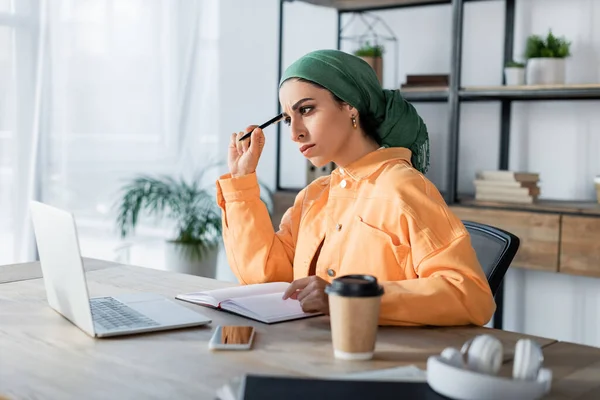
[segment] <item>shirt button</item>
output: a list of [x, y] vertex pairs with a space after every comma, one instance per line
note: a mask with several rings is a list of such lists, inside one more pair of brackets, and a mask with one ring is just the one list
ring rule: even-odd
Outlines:
[[346, 180], [342, 180], [340, 183], [340, 185], [343, 189], [344, 188], [348, 185], [347, 184]]
[[339, 170], [340, 174], [342, 174], [343, 176], [344, 172], [344, 169], [340, 167]]
[[327, 270], [327, 274], [331, 277], [334, 277], [335, 276], [335, 272], [334, 270], [330, 268], [330, 269]]
[[341, 231], [342, 227], [342, 226], [341, 224], [337, 224], [336, 226], [336, 230], [339, 231]]

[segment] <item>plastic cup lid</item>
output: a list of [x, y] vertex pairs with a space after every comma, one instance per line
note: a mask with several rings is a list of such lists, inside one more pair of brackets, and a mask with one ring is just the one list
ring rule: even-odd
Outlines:
[[368, 275], [346, 275], [334, 279], [331, 284], [326, 287], [325, 292], [328, 294], [333, 294], [348, 297], [368, 297], [381, 296], [384, 292], [382, 286], [378, 284], [377, 280], [374, 276]]

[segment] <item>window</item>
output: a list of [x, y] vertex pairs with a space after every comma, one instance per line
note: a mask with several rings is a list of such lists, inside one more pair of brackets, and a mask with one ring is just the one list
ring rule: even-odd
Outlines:
[[35, 24], [35, 0], [21, 0], [17, 2], [10, 0], [0, 0], [0, 264], [15, 262], [15, 249], [16, 237], [20, 233], [15, 230], [15, 225], [20, 216], [16, 214], [17, 198], [17, 187], [19, 168], [20, 164], [23, 160], [20, 143], [27, 128], [31, 110], [24, 105], [30, 92], [29, 88], [33, 79], [32, 73], [33, 35]]
[[[15, 84], [14, 67], [13, 28], [0, 25], [0, 265], [11, 262], [14, 256], [13, 237], [12, 231], [13, 221], [11, 217], [13, 185], [14, 141], [15, 105], [16, 101], [14, 89]], [[0, 0], [0, 10], [6, 10], [7, 0]]]
[[[215, 142], [210, 128], [199, 133], [198, 124], [208, 126], [212, 117], [216, 87], [218, 28], [218, 7], [216, 1], [198, 2], [167, 0], [68, 0], [41, 2], [37, 0], [0, 0], [0, 264], [30, 260], [32, 256], [26, 248], [29, 235], [26, 216], [29, 198], [35, 198], [73, 212], [77, 220], [82, 251], [87, 256], [116, 259], [115, 250], [119, 243], [111, 211], [123, 182], [137, 174], [169, 174], [185, 169], [183, 159], [209, 159]], [[35, 138], [39, 138], [38, 155], [34, 150]], [[30, 171], [32, 165], [36, 165], [35, 174]]]
[[[49, 43], [50, 67], [48, 97], [48, 125], [41, 179], [41, 198], [46, 202], [74, 212], [78, 226], [82, 251], [85, 256], [114, 259], [119, 240], [114, 224], [113, 206], [118, 196], [118, 190], [125, 180], [139, 174], [170, 174], [178, 171], [187, 133], [192, 131], [197, 136], [197, 129], [189, 129], [184, 111], [194, 109], [184, 95], [195, 79], [207, 80], [211, 78], [194, 69], [213, 62], [207, 58], [191, 63], [192, 57], [197, 54], [196, 47], [207, 47], [198, 34], [198, 13], [207, 16], [199, 2], [160, 0], [100, 0], [62, 0], [59, 7], [49, 7]], [[164, 237], [164, 232], [151, 229], [151, 235]], [[206, 91], [206, 87], [195, 87], [189, 90]]]

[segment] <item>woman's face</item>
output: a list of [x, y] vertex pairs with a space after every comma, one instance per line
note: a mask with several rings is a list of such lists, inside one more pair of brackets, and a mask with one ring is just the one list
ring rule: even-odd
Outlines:
[[285, 117], [284, 121], [291, 127], [291, 139], [298, 144], [299, 151], [317, 167], [321, 167], [337, 159], [343, 154], [346, 147], [351, 138], [359, 133], [359, 129], [353, 129], [352, 117], [358, 114], [356, 109], [349, 105], [337, 102], [329, 91], [309, 83], [292, 79], [285, 82], [280, 89], [280, 100]]

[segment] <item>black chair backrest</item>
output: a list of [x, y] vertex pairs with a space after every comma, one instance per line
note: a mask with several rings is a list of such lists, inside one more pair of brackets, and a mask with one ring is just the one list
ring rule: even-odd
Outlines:
[[498, 228], [483, 224], [470, 221], [463, 221], [464, 224], [470, 235], [472, 245], [477, 255], [479, 261], [487, 277], [492, 293], [495, 295], [520, 245], [520, 241], [518, 237], [511, 233]]

